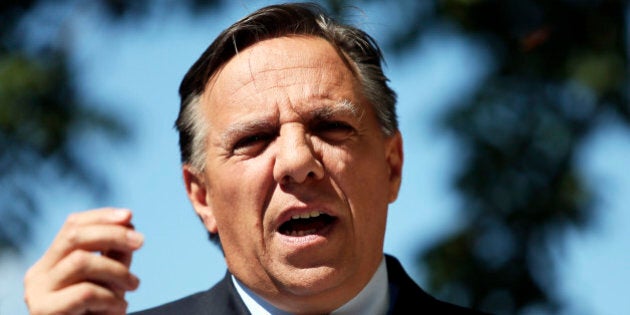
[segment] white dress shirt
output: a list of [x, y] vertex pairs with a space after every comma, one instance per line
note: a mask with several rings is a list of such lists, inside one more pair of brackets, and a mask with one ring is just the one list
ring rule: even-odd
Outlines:
[[[339, 308], [333, 311], [330, 315], [347, 315], [356, 314], [377, 315], [386, 314], [389, 304], [388, 275], [384, 256], [379, 266], [369, 282], [355, 297]], [[241, 283], [232, 275], [232, 280], [240, 297], [252, 315], [289, 315], [291, 314], [278, 309], [251, 291]]]

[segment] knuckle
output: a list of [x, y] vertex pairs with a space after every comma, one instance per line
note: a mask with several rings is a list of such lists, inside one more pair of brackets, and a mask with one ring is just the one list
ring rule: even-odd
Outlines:
[[33, 291], [41, 291], [43, 286], [41, 284], [46, 282], [48, 274], [41, 271], [39, 267], [38, 269], [37, 264], [28, 269], [24, 274], [23, 278], [24, 294], [28, 294]]
[[123, 299], [117, 299], [116, 301], [110, 304], [112, 307], [113, 314], [123, 313], [126, 311], [128, 307], [128, 303]]
[[[84, 310], [90, 313], [90, 311], [98, 311], [98, 313], [108, 313], [114, 310], [123, 310], [126, 309], [126, 302], [122, 299], [116, 298], [113, 292], [109, 290], [94, 284], [84, 283], [76, 296], [74, 308]], [[119, 311], [115, 311], [114, 313], [119, 314]], [[125, 304], [121, 303], [125, 302]]]
[[31, 313], [35, 313], [34, 305], [32, 305], [31, 300], [31, 299], [28, 292], [25, 292], [23, 298], [24, 301], [27, 306], [27, 309], [28, 307], [30, 311], [31, 309]]
[[32, 282], [36, 272], [34, 269], [34, 267], [30, 267], [26, 272], [23, 278], [23, 283], [26, 288], [31, 282]]
[[71, 224], [66, 227], [64, 235], [65, 240], [69, 245], [73, 246], [79, 244], [81, 235], [79, 227]]
[[79, 295], [79, 299], [82, 303], [89, 304], [89, 303], [94, 301], [97, 297], [97, 295], [96, 290], [90, 287], [85, 287], [80, 291]]
[[92, 258], [92, 254], [82, 251], [75, 251], [70, 254], [68, 258], [70, 263], [73, 267], [75, 271], [83, 275], [89, 273], [90, 265]]
[[71, 226], [77, 225], [80, 219], [79, 218], [81, 214], [76, 212], [69, 214], [66, 219], [66, 225]]
[[90, 305], [98, 301], [100, 296], [99, 291], [97, 286], [92, 284], [84, 283], [78, 291], [76, 298], [77, 307], [84, 309], [88, 309]]

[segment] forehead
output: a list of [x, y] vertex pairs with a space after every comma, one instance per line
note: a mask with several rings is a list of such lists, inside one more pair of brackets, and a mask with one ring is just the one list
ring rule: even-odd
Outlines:
[[285, 69], [323, 69], [333, 65], [335, 67], [340, 66], [347, 69], [347, 65], [330, 43], [322, 38], [310, 36], [287, 36], [265, 40], [257, 43], [236, 54], [232, 59], [228, 61], [224, 67], [220, 69], [214, 79], [221, 78], [221, 72], [229, 72], [232, 74], [239, 74], [247, 79], [251, 79], [251, 74], [262, 75], [269, 71]]
[[241, 102], [245, 98], [254, 99], [264, 96], [268, 96], [271, 92], [289, 94], [294, 97], [310, 97], [314, 96], [335, 97], [327, 94], [344, 93], [355, 93], [356, 78], [348, 63], [340, 56], [338, 51], [328, 42], [322, 38], [307, 36], [291, 36], [265, 40], [255, 44], [241, 51], [225, 64], [209, 81], [202, 98], [212, 106], [216, 105], [223, 106], [228, 105], [231, 99], [237, 96]]

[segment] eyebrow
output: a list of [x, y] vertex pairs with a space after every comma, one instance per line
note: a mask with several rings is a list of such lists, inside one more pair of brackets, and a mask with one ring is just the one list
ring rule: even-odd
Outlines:
[[363, 116], [363, 110], [358, 106], [350, 101], [351, 100], [343, 99], [337, 102], [336, 102], [335, 106], [326, 106], [318, 108], [308, 112], [307, 115], [311, 118], [320, 120], [327, 119], [334, 116], [342, 116], [347, 115], [352, 116], [360, 120]]
[[[362, 119], [364, 112], [359, 106], [346, 99], [342, 99], [333, 106], [324, 106], [309, 110], [306, 114], [301, 116], [307, 120], [325, 120], [335, 116], [346, 116], [348, 115], [360, 120]], [[267, 119], [263, 118], [242, 122], [235, 122], [224, 131], [220, 138], [222, 144], [227, 145], [242, 135], [246, 135], [263, 131], [270, 131], [278, 129], [278, 122], [271, 122]]]
[[253, 120], [244, 122], [237, 122], [233, 124], [226, 130], [222, 133], [221, 137], [222, 144], [227, 145], [234, 141], [234, 138], [238, 138], [240, 136], [258, 132], [266, 130], [273, 130], [277, 128], [277, 124], [264, 119], [257, 119]]

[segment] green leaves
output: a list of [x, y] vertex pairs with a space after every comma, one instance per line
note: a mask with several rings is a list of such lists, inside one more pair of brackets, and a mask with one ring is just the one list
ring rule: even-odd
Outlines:
[[121, 140], [126, 138], [129, 130], [111, 114], [101, 113], [77, 92], [80, 88], [73, 76], [74, 71], [68, 62], [66, 47], [49, 43], [37, 43], [43, 48], [38, 50], [28, 49], [23, 37], [19, 37], [15, 31], [32, 7], [12, 6], [8, 2], [2, 9], [1, 16], [13, 13], [11, 23], [1, 23], [0, 70], [0, 205], [0, 255], [4, 250], [20, 251], [30, 237], [34, 221], [39, 211], [38, 193], [45, 190], [48, 185], [57, 185], [61, 182], [75, 182], [87, 193], [99, 197], [105, 190], [103, 179], [87, 166], [75, 143], [79, 135], [92, 132], [107, 138]]

